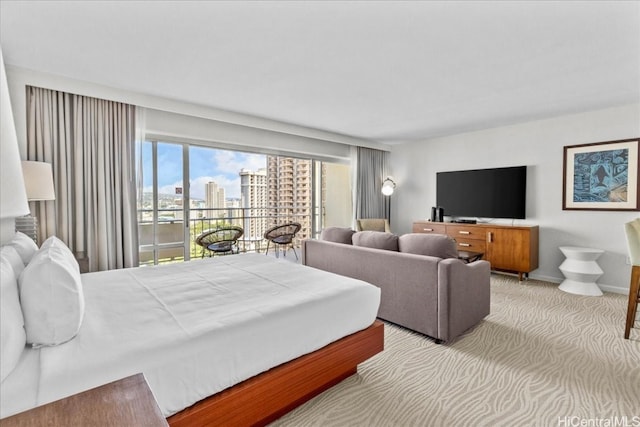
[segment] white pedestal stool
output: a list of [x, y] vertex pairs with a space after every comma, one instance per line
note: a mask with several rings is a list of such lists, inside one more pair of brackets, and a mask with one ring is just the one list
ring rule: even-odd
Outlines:
[[593, 296], [602, 296], [602, 292], [596, 283], [597, 279], [604, 273], [596, 261], [604, 251], [600, 249], [564, 246], [559, 248], [566, 258], [559, 268], [566, 278], [560, 285], [559, 289], [566, 292], [575, 294]]

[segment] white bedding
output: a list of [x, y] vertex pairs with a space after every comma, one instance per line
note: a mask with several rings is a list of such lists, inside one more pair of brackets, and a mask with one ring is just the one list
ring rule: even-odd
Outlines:
[[375, 320], [380, 298], [379, 288], [363, 282], [258, 254], [243, 254], [176, 264], [86, 274], [82, 275], [86, 306], [85, 317], [79, 333], [73, 340], [59, 346], [26, 349], [18, 366], [0, 386], [0, 418], [143, 371], [165, 417], [175, 413], [206, 397], [273, 367], [318, 349], [338, 339], [367, 327]]

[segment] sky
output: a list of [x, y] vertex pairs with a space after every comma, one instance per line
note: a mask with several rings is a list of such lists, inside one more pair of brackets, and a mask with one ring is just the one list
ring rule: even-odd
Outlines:
[[[192, 199], [205, 199], [205, 183], [215, 181], [219, 186], [224, 187], [227, 198], [240, 198], [240, 180], [239, 173], [242, 168], [256, 171], [261, 168], [266, 168], [266, 155], [239, 152], [235, 151], [189, 146], [190, 190]], [[175, 194], [175, 187], [182, 187], [183, 162], [182, 145], [158, 142], [158, 193], [163, 194]], [[150, 143], [145, 143], [142, 148], [144, 192], [152, 192], [152, 152]]]

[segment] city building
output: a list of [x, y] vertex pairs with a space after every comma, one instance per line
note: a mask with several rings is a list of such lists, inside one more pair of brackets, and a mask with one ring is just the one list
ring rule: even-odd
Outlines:
[[209, 181], [205, 186], [205, 199], [206, 207], [213, 210], [209, 214], [209, 216], [217, 218], [224, 214], [224, 211], [221, 210], [225, 208], [225, 189], [217, 184], [215, 181]]
[[301, 239], [311, 237], [312, 233], [311, 215], [312, 211], [312, 160], [277, 156], [267, 156], [267, 174], [269, 227], [290, 222], [299, 222], [302, 227], [297, 237]]
[[225, 201], [225, 214], [229, 222], [233, 225], [237, 225], [243, 227], [243, 211], [240, 198], [227, 198]]
[[262, 240], [262, 237], [267, 228], [267, 173], [266, 169], [259, 169], [255, 172], [247, 169], [242, 169], [239, 173], [241, 180], [241, 199], [240, 204], [244, 214], [243, 226], [244, 230], [244, 239], [248, 241], [254, 241], [258, 243]]

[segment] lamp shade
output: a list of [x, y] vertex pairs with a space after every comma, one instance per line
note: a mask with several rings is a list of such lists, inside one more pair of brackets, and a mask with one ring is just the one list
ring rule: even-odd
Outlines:
[[382, 190], [381, 190], [383, 195], [388, 196], [392, 195], [396, 186], [396, 185], [392, 177], [387, 177], [383, 182], [382, 186]]
[[28, 201], [34, 201], [55, 200], [55, 194], [54, 190], [52, 169], [51, 164], [42, 162], [30, 161], [22, 161], [22, 169], [27, 197]]
[[6, 219], [13, 218], [28, 214], [29, 212], [23, 179], [20, 168], [20, 157], [17, 138], [12, 111], [2, 54], [0, 49], [0, 96], [1, 100], [0, 109], [0, 219]]

